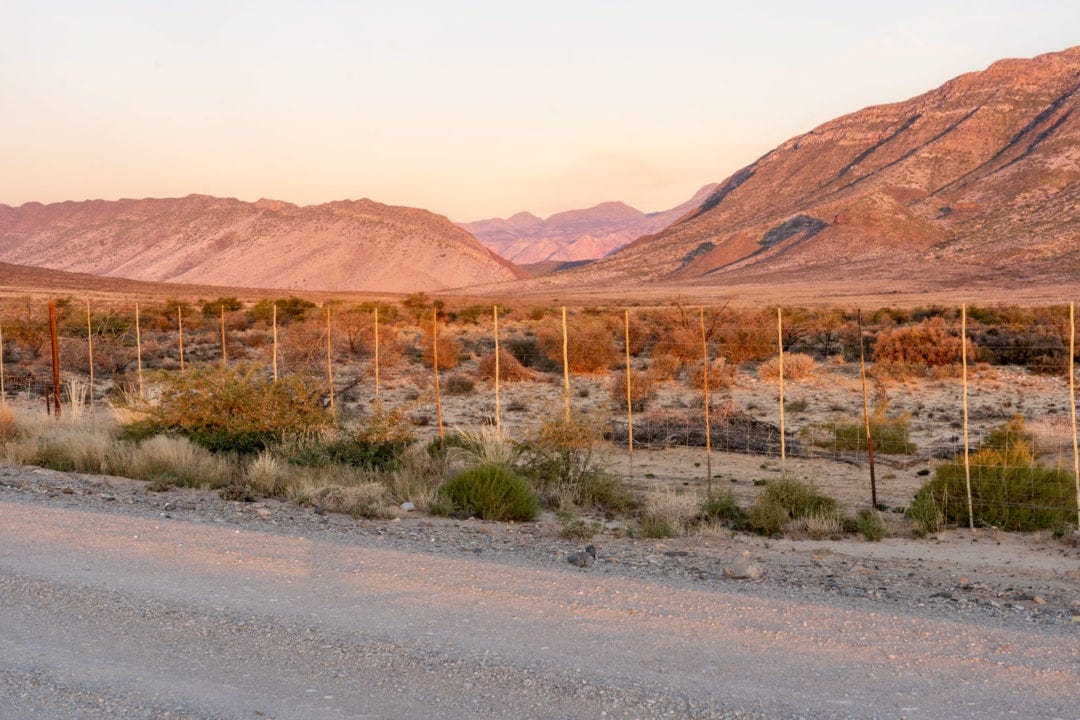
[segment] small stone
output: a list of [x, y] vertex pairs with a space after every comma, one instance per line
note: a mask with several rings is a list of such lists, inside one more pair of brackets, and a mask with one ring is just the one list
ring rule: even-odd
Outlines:
[[762, 574], [762, 569], [752, 558], [748, 553], [744, 554], [732, 562], [723, 567], [723, 574], [726, 578], [733, 579], [745, 579], [756, 580], [761, 578]]
[[1045, 598], [1039, 595], [1034, 595], [1031, 599], [1032, 602], [1037, 605], [1045, 605], [1047, 601]]
[[270, 519], [272, 516], [272, 512], [268, 508], [260, 507], [256, 509], [256, 513], [260, 518], [265, 519]]
[[400, 508], [405, 511], [410, 511], [415, 510], [415, 504], [411, 501], [406, 501], [400, 505]]

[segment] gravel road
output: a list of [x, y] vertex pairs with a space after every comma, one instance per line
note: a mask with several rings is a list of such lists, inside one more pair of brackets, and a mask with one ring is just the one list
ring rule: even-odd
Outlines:
[[812, 545], [795, 550], [750, 545], [765, 574], [759, 582], [725, 579], [721, 568], [745, 546], [722, 543], [710, 552], [686, 545], [598, 537], [598, 564], [581, 570], [563, 561], [572, 546], [536, 525], [510, 526], [448, 521], [360, 522], [275, 503], [235, 504], [198, 491], [149, 493], [138, 483], [25, 468], [0, 468], [0, 719], [13, 718], [938, 718], [1080, 718], [1080, 623], [1074, 620], [1076, 553], [1064, 553], [1039, 575], [983, 573], [957, 585], [932, 559], [851, 557]]

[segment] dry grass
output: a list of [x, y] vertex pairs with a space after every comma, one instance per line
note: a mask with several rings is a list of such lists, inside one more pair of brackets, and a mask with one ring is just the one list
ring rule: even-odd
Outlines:
[[701, 502], [696, 493], [690, 492], [681, 493], [669, 487], [658, 486], [644, 495], [644, 507], [641, 512], [640, 521], [643, 534], [649, 537], [683, 536], [693, 524], [698, 514]]
[[124, 466], [116, 468], [120, 473], [129, 477], [154, 481], [160, 485], [172, 484], [185, 486], [214, 488], [226, 485], [234, 474], [234, 465], [229, 459], [214, 454], [182, 437], [170, 437], [158, 435], [130, 449], [125, 458], [119, 463]]
[[[736, 381], [738, 372], [737, 368], [729, 364], [725, 358], [721, 357], [710, 362], [708, 373], [709, 390], [714, 390], [732, 387]], [[688, 380], [689, 386], [695, 389], [701, 389], [704, 383], [703, 363], [699, 363], [691, 370]]]
[[[642, 412], [656, 395], [656, 383], [651, 372], [631, 370], [630, 375], [630, 401], [634, 412]], [[613, 405], [620, 410], [625, 411], [627, 407], [627, 375], [625, 370], [613, 371], [610, 394]]]
[[[785, 353], [783, 360], [783, 369], [785, 381], [798, 381], [813, 378], [817, 365], [815, 360], [811, 356], [801, 353]], [[758, 371], [759, 378], [768, 381], [778, 381], [780, 374], [780, 367], [779, 358], [774, 357], [767, 360], [760, 365]]]
[[375, 482], [369, 482], [358, 485], [348, 486], [334, 485], [322, 488], [311, 494], [310, 498], [312, 502], [330, 512], [348, 514], [357, 518], [390, 519], [400, 516], [400, 509], [393, 503], [386, 485]]
[[[524, 366], [519, 360], [504, 349], [500, 348], [499, 355], [499, 376], [500, 382], [512, 382], [534, 380], [539, 376], [536, 372]], [[495, 354], [491, 353], [482, 357], [479, 362], [477, 373], [477, 378], [495, 380]]]

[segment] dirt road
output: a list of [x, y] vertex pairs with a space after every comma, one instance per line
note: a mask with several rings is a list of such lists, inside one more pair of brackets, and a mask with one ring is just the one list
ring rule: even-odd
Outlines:
[[143, 511], [121, 513], [6, 492], [0, 499], [0, 718], [597, 718], [601, 717], [862, 718], [1080, 718], [1080, 625], [1003, 621], [984, 612], [946, 616], [915, 606], [885, 605], [793, 592], [787, 597], [741, 584], [638, 577], [569, 566], [558, 552], [518, 558], [484, 553], [440, 554], [386, 544], [374, 538], [306, 537], [301, 529], [264, 531], [245, 525]]

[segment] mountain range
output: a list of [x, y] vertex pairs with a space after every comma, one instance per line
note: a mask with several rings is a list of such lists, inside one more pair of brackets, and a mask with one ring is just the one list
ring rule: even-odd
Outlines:
[[[794, 282], [843, 283], [858, 280], [881, 288], [909, 286], [916, 279], [961, 288], [972, 282], [1008, 285], [1074, 283], [1080, 275], [1080, 46], [1027, 59], [1000, 60], [983, 71], [965, 74], [915, 98], [847, 114], [791, 139], [674, 209], [648, 215], [619, 202], [539, 218], [526, 213], [458, 226], [431, 212], [361, 200], [302, 207], [279, 201], [246, 202], [196, 195], [183, 198], [0, 205], [0, 262], [146, 280], [267, 288], [409, 292], [483, 286], [496, 293], [600, 288], [609, 293], [672, 286], [720, 287], [756, 283], [778, 288]], [[538, 263], [560, 272], [528, 281], [524, 271], [488, 247], [520, 263]]]
[[395, 292], [435, 291], [526, 277], [523, 271], [482, 246], [476, 239], [444, 217], [424, 210], [383, 205], [369, 200], [345, 201], [302, 207], [277, 200], [262, 200], [252, 203], [194, 194], [183, 198], [49, 203], [27, 203], [18, 207], [0, 206], [0, 261], [67, 271], [151, 281], [227, 286], [317, 290], [353, 290]]
[[889, 283], [934, 276], [961, 283], [967, 278], [1075, 280], [1080, 269], [1080, 47], [1027, 59], [998, 61], [984, 71], [965, 74], [911, 100], [868, 108], [833, 120], [787, 141], [725, 179], [693, 213], [664, 230], [642, 238], [595, 264], [553, 275], [546, 285], [576, 286], [627, 282], [711, 284], [757, 281], [876, 279]]
[[590, 208], [560, 212], [543, 219], [527, 212], [522, 212], [505, 219], [498, 218], [458, 224], [471, 233], [483, 244], [503, 257], [521, 265], [554, 264], [597, 259], [608, 255], [641, 236], [662, 230], [698, 208], [716, 189], [716, 184], [708, 184], [687, 201], [669, 210], [647, 214], [621, 202], [606, 202]]

